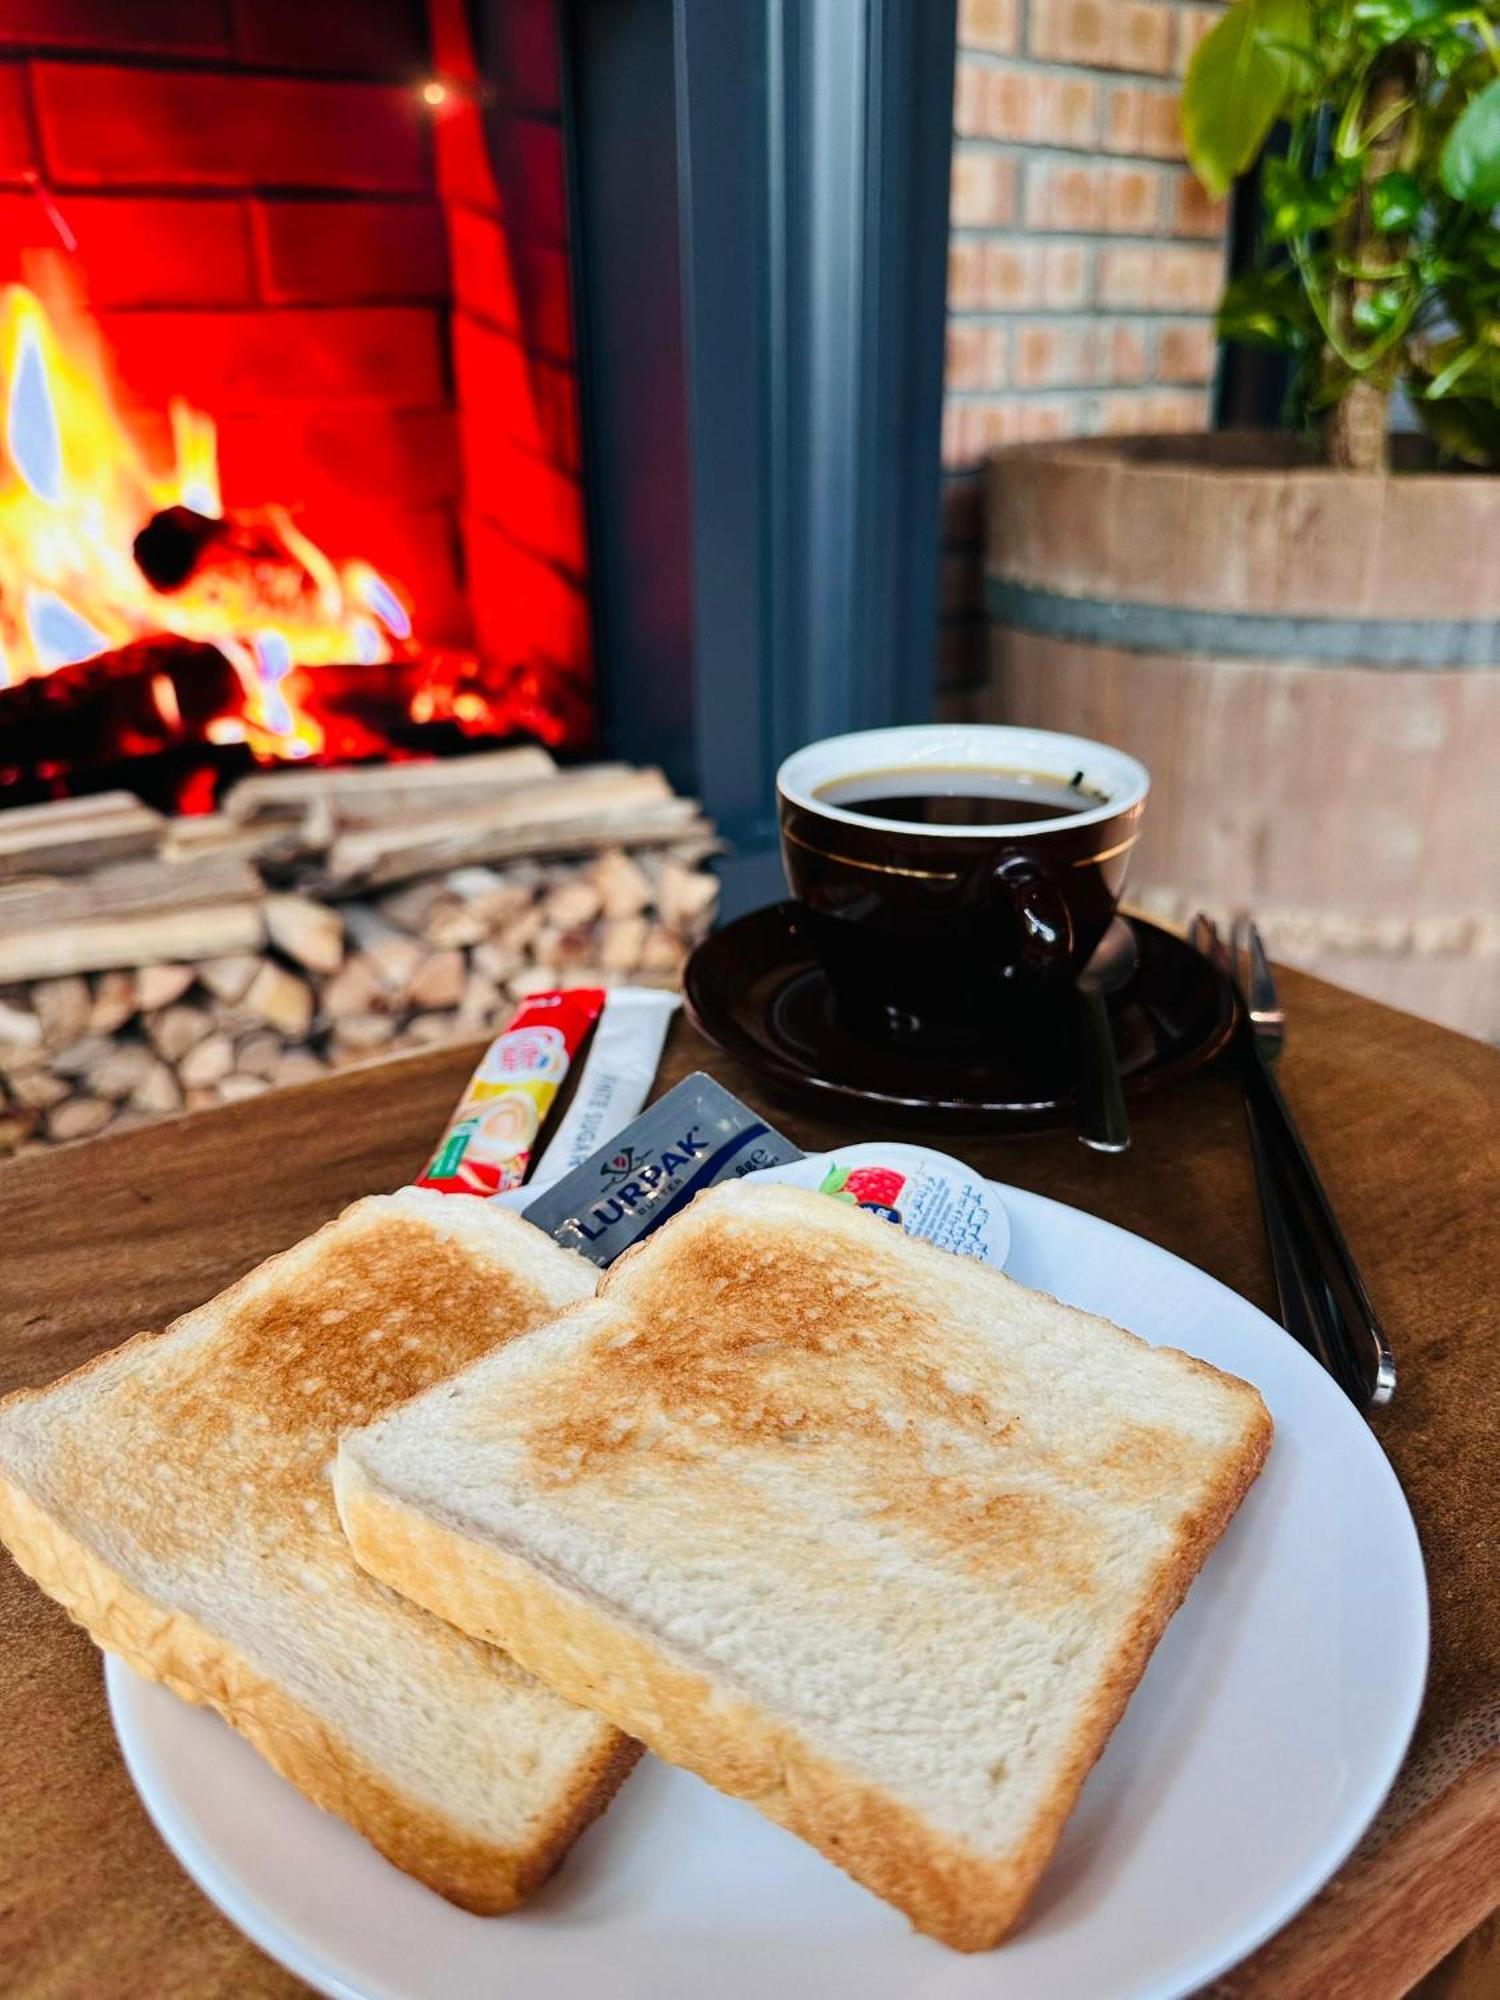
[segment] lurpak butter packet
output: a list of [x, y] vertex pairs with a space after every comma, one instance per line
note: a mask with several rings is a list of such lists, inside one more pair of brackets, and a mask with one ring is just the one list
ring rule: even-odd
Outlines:
[[538, 1194], [522, 1211], [527, 1219], [603, 1268], [711, 1185], [802, 1159], [799, 1149], [705, 1073], [695, 1072], [686, 1077], [574, 1170]]

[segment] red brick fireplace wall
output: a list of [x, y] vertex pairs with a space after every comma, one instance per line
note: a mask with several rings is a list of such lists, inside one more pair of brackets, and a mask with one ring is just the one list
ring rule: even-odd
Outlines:
[[[588, 642], [576, 390], [566, 252], [563, 143], [553, 0], [516, 0], [492, 10], [503, 41], [488, 70], [499, 145], [485, 148], [477, 70], [463, 0], [266, 0], [0, 0], [0, 280], [62, 270], [99, 320], [128, 403], [160, 422], [170, 396], [181, 395], [217, 419], [227, 503], [285, 502], [332, 555], [367, 557], [411, 595], [420, 637], [479, 647], [497, 667], [557, 680], [575, 738], [587, 730]], [[446, 101], [427, 104], [422, 84], [442, 80]], [[78, 246], [62, 253], [58, 222]]]

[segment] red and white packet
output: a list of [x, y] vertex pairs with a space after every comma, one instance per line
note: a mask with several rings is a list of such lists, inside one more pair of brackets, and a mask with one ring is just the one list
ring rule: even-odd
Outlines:
[[519, 1186], [526, 1176], [535, 1139], [580, 1048], [603, 1010], [607, 993], [600, 987], [538, 993], [523, 1002], [507, 1028], [490, 1044], [469, 1082], [430, 1163], [414, 1184], [441, 1192], [493, 1196]]

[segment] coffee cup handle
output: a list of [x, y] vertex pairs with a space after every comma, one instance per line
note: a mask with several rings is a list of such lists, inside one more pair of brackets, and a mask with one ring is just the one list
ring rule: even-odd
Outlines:
[[998, 863], [993, 878], [1009, 902], [1015, 916], [1021, 944], [1019, 957], [1022, 969], [1031, 974], [1042, 974], [1062, 968], [1072, 957], [1074, 946], [1073, 924], [1068, 906], [1052, 879], [1029, 858], [1015, 854]]

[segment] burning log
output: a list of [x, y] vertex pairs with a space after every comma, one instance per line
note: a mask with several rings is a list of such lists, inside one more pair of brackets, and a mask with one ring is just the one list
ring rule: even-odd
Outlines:
[[182, 587], [197, 568], [207, 551], [227, 536], [230, 525], [226, 520], [205, 515], [179, 504], [159, 511], [136, 536], [131, 547], [139, 569], [154, 588], [169, 593]]
[[212, 742], [209, 726], [244, 715], [244, 694], [238, 674], [218, 648], [162, 634], [0, 689], [0, 788], [40, 777], [59, 776]]
[[[493, 668], [472, 654], [427, 647], [401, 650], [391, 659], [367, 664], [324, 664], [295, 668], [282, 680], [283, 697], [320, 733], [323, 759], [352, 761], [399, 752], [418, 754], [456, 750], [477, 738], [497, 739], [532, 727], [533, 715], [517, 705], [513, 679], [498, 677]], [[555, 741], [560, 732], [554, 723], [533, 733]]]
[[267, 624], [316, 626], [324, 617], [324, 599], [331, 567], [325, 557], [296, 532], [284, 510], [268, 508], [210, 516], [178, 504], [155, 513], [131, 544], [137, 565], [153, 588], [170, 597], [192, 585], [195, 619], [218, 615], [227, 634], [248, 635]]

